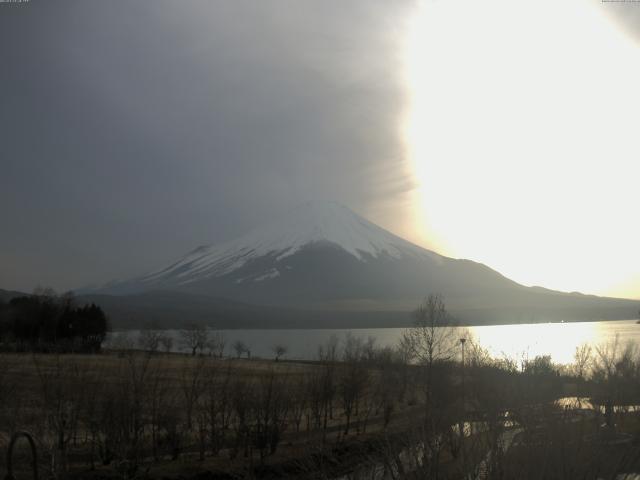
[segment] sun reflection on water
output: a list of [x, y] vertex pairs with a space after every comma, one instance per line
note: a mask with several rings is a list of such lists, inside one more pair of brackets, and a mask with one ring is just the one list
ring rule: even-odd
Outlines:
[[637, 338], [640, 333], [640, 326], [630, 321], [614, 322], [549, 323], [545, 324], [503, 325], [473, 327], [469, 327], [472, 338], [490, 353], [493, 357], [507, 357], [511, 359], [532, 359], [540, 355], [550, 355], [554, 363], [569, 364], [573, 362], [576, 348], [584, 344], [596, 346], [612, 342], [617, 334], [621, 342]]

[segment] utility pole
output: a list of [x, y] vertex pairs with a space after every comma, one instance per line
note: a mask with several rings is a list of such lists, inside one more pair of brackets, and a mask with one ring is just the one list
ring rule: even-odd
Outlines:
[[465, 348], [466, 338], [462, 337], [464, 338], [460, 338], [460, 340], [462, 351], [462, 370], [461, 375], [462, 393], [462, 397], [463, 413], [464, 413], [466, 409], [465, 408]]
[[460, 341], [462, 353], [461, 384], [462, 390], [462, 416], [460, 424], [461, 443], [460, 443], [462, 458], [462, 465], [464, 477], [463, 478], [467, 479], [466, 462], [465, 446], [466, 414], [465, 387], [465, 348], [466, 338], [462, 337]]

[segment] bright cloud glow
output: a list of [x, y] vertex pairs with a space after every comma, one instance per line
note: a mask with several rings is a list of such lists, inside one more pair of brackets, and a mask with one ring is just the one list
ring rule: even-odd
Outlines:
[[406, 52], [406, 74], [411, 96], [404, 133], [419, 189], [416, 212], [416, 225], [423, 225], [422, 238], [441, 253], [483, 262], [521, 283], [565, 290], [640, 298], [640, 136], [640, 49], [603, 14], [601, 7], [586, 0], [515, 2], [511, 0], [473, 0], [425, 1], [412, 19]]

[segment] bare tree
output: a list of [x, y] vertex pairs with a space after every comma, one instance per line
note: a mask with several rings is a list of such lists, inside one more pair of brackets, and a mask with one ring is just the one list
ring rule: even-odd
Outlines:
[[180, 379], [181, 390], [183, 394], [187, 428], [189, 431], [192, 427], [193, 413], [197, 403], [203, 391], [204, 387], [203, 382], [205, 362], [205, 357], [200, 357], [197, 359], [191, 359], [185, 358], [182, 368]]
[[[162, 412], [170, 408], [168, 401], [169, 384], [166, 372], [166, 366], [159, 362], [152, 371], [150, 377], [148, 384], [148, 388], [149, 396], [147, 404], [147, 409], [148, 421], [151, 432], [152, 455], [156, 461], [159, 459], [158, 451], [159, 437], [159, 428]], [[166, 339], [171, 337], [162, 337]]]
[[224, 352], [226, 345], [226, 341], [222, 333], [216, 331], [209, 335], [209, 338], [206, 345], [210, 356], [213, 356], [217, 358], [221, 358], [224, 356]]
[[317, 355], [318, 360], [325, 362], [335, 362], [337, 359], [339, 343], [339, 338], [335, 335], [331, 335], [331, 336], [324, 345], [319, 345]]
[[67, 471], [67, 448], [77, 424], [86, 389], [83, 388], [85, 369], [81, 369], [79, 364], [68, 357], [55, 356], [51, 363], [34, 355], [33, 360], [37, 371], [41, 390], [41, 410], [45, 415], [45, 425], [48, 431], [44, 438], [50, 438], [51, 458], [51, 473], [56, 476]]
[[254, 442], [260, 453], [261, 463], [267, 454], [274, 454], [285, 430], [290, 402], [287, 385], [281, 376], [276, 375], [275, 371], [271, 370], [261, 376], [255, 390], [255, 403], [253, 411]]
[[431, 395], [433, 388], [433, 377], [435, 364], [444, 362], [453, 359], [459, 344], [461, 336], [466, 336], [466, 332], [462, 332], [454, 325], [450, 316], [440, 295], [429, 295], [418, 307], [414, 312], [415, 321], [414, 326], [404, 331], [402, 340], [403, 346], [411, 352], [411, 357], [425, 368], [425, 381], [427, 403], [430, 403]]
[[579, 379], [584, 380], [588, 372], [590, 364], [592, 361], [592, 347], [588, 344], [585, 343], [577, 347], [574, 354], [574, 370], [576, 375]]
[[309, 390], [307, 384], [309, 378], [305, 375], [295, 375], [289, 384], [288, 388], [291, 399], [290, 417], [293, 424], [295, 425], [296, 433], [300, 433], [300, 426], [304, 413], [308, 411], [309, 401], [308, 396]]
[[106, 373], [105, 365], [96, 364], [88, 365], [85, 362], [85, 367], [91, 369], [91, 373], [88, 378], [83, 380], [83, 387], [85, 394], [80, 410], [79, 421], [81, 425], [80, 429], [85, 431], [85, 440], [88, 444], [89, 448], [89, 453], [88, 463], [92, 471], [95, 469], [96, 451], [96, 447], [99, 447], [99, 437], [101, 430], [100, 422], [102, 418], [100, 409], [105, 391], [109, 387], [105, 381]]
[[[376, 403], [376, 408], [381, 411], [383, 420], [383, 428], [387, 429], [396, 406], [397, 391], [401, 388], [403, 377], [402, 372], [397, 369], [390, 359], [387, 358], [380, 363], [378, 374], [373, 377], [373, 381], [372, 395]], [[400, 365], [401, 370], [406, 370], [406, 365]]]
[[477, 367], [488, 366], [494, 364], [494, 361], [489, 350], [485, 348], [478, 342], [472, 338], [468, 332], [462, 334], [461, 337], [466, 339], [466, 364], [470, 367]]
[[235, 442], [231, 450], [230, 455], [233, 460], [242, 450], [245, 457], [248, 457], [250, 452], [250, 416], [254, 408], [257, 395], [255, 384], [253, 379], [241, 378], [236, 376], [231, 379], [229, 387], [231, 407], [233, 411], [233, 420], [231, 424], [234, 430]]
[[309, 410], [307, 418], [307, 432], [311, 432], [311, 422], [313, 419], [313, 423], [316, 428], [320, 428], [324, 412], [327, 406], [325, 399], [325, 389], [326, 383], [324, 380], [325, 369], [312, 369], [306, 378], [307, 380], [304, 386], [307, 389], [306, 396], [308, 400]]
[[[13, 398], [20, 397], [15, 393], [18, 391], [17, 387], [20, 380], [9, 375], [10, 368], [14, 365], [9, 361], [13, 358], [10, 355], [0, 354], [0, 413], [0, 419], [5, 427], [4, 430], [11, 432], [14, 428], [14, 422], [18, 421], [18, 416], [16, 411], [22, 406], [23, 402], [9, 401]], [[3, 440], [2, 435], [0, 432], [0, 440]]]
[[159, 340], [162, 347], [165, 353], [170, 353], [173, 347], [173, 339], [169, 334], [165, 333], [163, 333], [160, 338]]
[[215, 363], [210, 363], [205, 370], [204, 387], [202, 402], [203, 413], [210, 444], [211, 453], [216, 456], [224, 444], [227, 432], [230, 425], [232, 412], [231, 399], [231, 389], [232, 379], [235, 378], [235, 373], [229, 364], [223, 371], [218, 371], [217, 367]]
[[456, 329], [453, 325], [444, 303], [440, 295], [429, 295], [417, 308], [414, 312], [414, 326], [403, 332], [403, 343], [410, 351], [413, 357], [421, 364], [432, 366], [434, 362], [452, 359], [459, 340]]
[[208, 339], [208, 331], [204, 326], [197, 324], [192, 324], [180, 331], [181, 342], [183, 347], [191, 351], [192, 356], [194, 356], [205, 347]]
[[333, 412], [334, 398], [336, 394], [336, 365], [338, 352], [339, 340], [336, 335], [332, 335], [325, 344], [318, 347], [318, 360], [323, 363], [320, 373], [320, 377], [317, 381], [317, 386], [312, 387], [312, 408], [316, 417], [316, 421], [318, 428], [320, 425], [320, 419], [322, 419], [322, 441], [325, 442], [329, 419], [333, 419]]
[[376, 337], [369, 335], [364, 343], [363, 341], [363, 355], [367, 362], [373, 362], [378, 351], [376, 344]]
[[605, 406], [605, 421], [608, 427], [614, 428], [614, 412], [616, 406], [637, 404], [640, 379], [640, 361], [637, 344], [630, 342], [621, 347], [618, 334], [614, 340], [606, 344], [595, 347], [596, 354], [593, 363], [591, 378], [596, 388], [595, 394], [591, 398], [592, 402]]
[[362, 393], [366, 374], [366, 370], [363, 368], [359, 359], [353, 358], [348, 361], [341, 370], [341, 374], [338, 380], [338, 390], [345, 418], [344, 434], [348, 436], [351, 426], [352, 416], [357, 413], [358, 402]]
[[139, 348], [151, 354], [156, 353], [159, 349], [162, 337], [162, 333], [160, 331], [153, 328], [146, 328], [140, 331], [137, 341]]
[[415, 325], [403, 332], [403, 345], [410, 350], [412, 358], [421, 366], [422, 374], [419, 381], [424, 393], [424, 419], [420, 432], [421, 442], [426, 450], [429, 461], [425, 465], [425, 472], [431, 478], [438, 478], [439, 459], [443, 449], [441, 437], [450, 427], [454, 420], [451, 415], [453, 402], [451, 395], [452, 390], [450, 373], [446, 362], [453, 359], [460, 340], [460, 334], [453, 325], [440, 295], [429, 295], [414, 312]]
[[119, 332], [114, 332], [109, 336], [108, 341], [108, 348], [114, 350], [129, 350], [133, 349], [135, 345], [128, 331], [121, 331]]
[[279, 361], [279, 360], [282, 356], [286, 355], [288, 351], [288, 347], [285, 345], [281, 344], [277, 344], [272, 347], [272, 350], [275, 355], [275, 361]]
[[166, 392], [162, 408], [158, 410], [158, 430], [160, 443], [169, 454], [172, 460], [177, 460], [182, 452], [184, 440], [186, 433], [182, 428], [182, 409], [184, 406], [182, 401], [183, 393], [170, 387]]
[[240, 340], [234, 341], [233, 348], [236, 354], [237, 358], [239, 358], [244, 354], [242, 353], [248, 352], [248, 348], [246, 344]]
[[117, 448], [119, 452], [117, 457], [121, 462], [121, 468], [126, 469], [126, 475], [131, 477], [135, 474], [145, 454], [143, 454], [146, 405], [149, 392], [148, 383], [151, 375], [152, 357], [145, 355], [137, 355], [132, 351], [126, 358], [123, 376], [124, 382], [122, 390], [116, 393], [116, 397], [121, 406], [120, 414], [117, 423], [120, 430]]

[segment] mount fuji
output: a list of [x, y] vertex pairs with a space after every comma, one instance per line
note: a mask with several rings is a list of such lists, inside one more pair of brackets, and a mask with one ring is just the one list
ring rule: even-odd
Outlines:
[[197, 248], [175, 261], [151, 273], [125, 281], [112, 282], [90, 293], [105, 297], [115, 295], [121, 300], [108, 299], [107, 303], [119, 303], [144, 298], [147, 306], [159, 297], [157, 303], [166, 305], [167, 295], [171, 295], [173, 306], [184, 303], [180, 315], [189, 317], [189, 304], [199, 304], [200, 315], [206, 315], [206, 304], [214, 300], [237, 303], [234, 311], [261, 306], [274, 317], [310, 316], [315, 326], [324, 326], [324, 317], [349, 319], [357, 317], [366, 324], [365, 318], [377, 318], [376, 325], [408, 323], [409, 313], [426, 294], [437, 293], [442, 294], [449, 310], [463, 322], [477, 324], [570, 320], [632, 318], [640, 305], [635, 301], [552, 291], [538, 287], [525, 287], [476, 262], [449, 258], [411, 243], [372, 223], [340, 204], [331, 202], [308, 202], [283, 217], [256, 229], [230, 242]]

